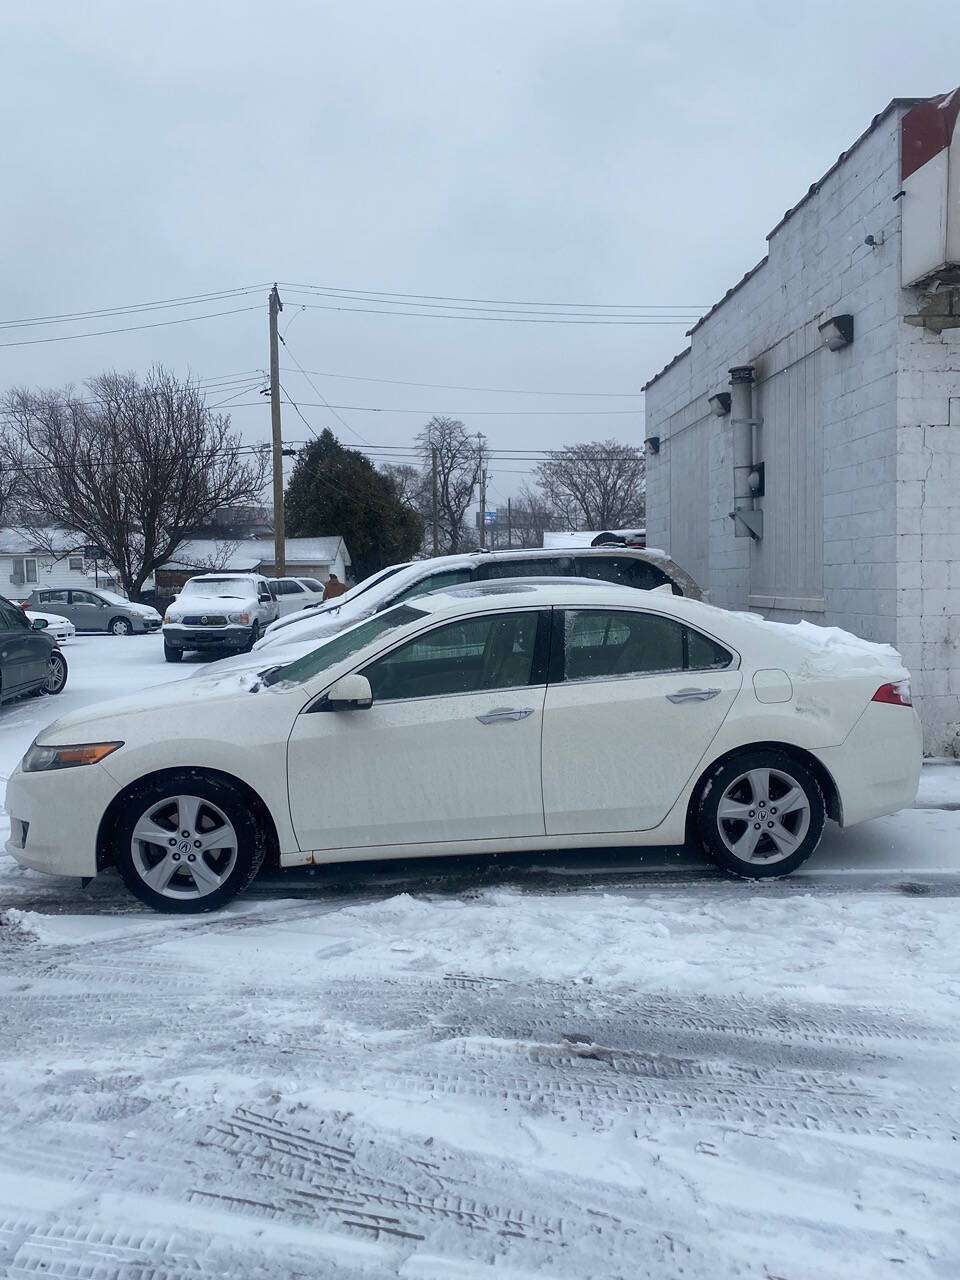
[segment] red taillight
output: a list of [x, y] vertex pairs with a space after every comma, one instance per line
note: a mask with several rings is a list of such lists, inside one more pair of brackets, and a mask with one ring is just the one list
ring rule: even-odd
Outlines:
[[28, 599], [24, 601], [20, 602], [20, 606], [23, 611], [27, 611], [30, 603]]
[[873, 696], [872, 701], [882, 703], [899, 706], [912, 707], [912, 700], [910, 682], [907, 678], [898, 682], [883, 684]]

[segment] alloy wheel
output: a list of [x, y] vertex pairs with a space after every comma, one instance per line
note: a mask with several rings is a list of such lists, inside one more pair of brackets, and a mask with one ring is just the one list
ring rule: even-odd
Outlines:
[[717, 808], [717, 823], [721, 840], [732, 855], [744, 863], [771, 864], [786, 860], [797, 852], [808, 832], [811, 820], [811, 804], [806, 792], [797, 780], [783, 770], [763, 767], [752, 769], [736, 778], [724, 791]]
[[52, 653], [49, 660], [47, 676], [43, 687], [45, 692], [49, 694], [56, 694], [61, 691], [66, 681], [67, 675], [65, 660], [57, 653]]
[[177, 795], [161, 799], [142, 813], [134, 828], [131, 839], [131, 851], [133, 866], [145, 885], [156, 893], [168, 898], [181, 900], [202, 898], [220, 889], [232, 872], [238, 857], [238, 838], [232, 823], [223, 810], [208, 800], [194, 795]]

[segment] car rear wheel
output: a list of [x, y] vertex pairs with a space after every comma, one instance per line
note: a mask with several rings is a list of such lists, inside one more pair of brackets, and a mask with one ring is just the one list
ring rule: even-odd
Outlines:
[[248, 887], [262, 864], [266, 847], [260, 829], [242, 792], [227, 780], [190, 773], [145, 784], [131, 793], [115, 828], [115, 857], [119, 872], [129, 890], [145, 904], [163, 913], [202, 913], [217, 909]]
[[181, 662], [183, 658], [183, 652], [182, 648], [172, 646], [165, 642], [164, 645], [164, 656], [166, 661], [173, 663]]
[[119, 636], [128, 636], [132, 634], [133, 630], [133, 626], [129, 619], [122, 617], [116, 617], [110, 621], [108, 629], [111, 634]]
[[42, 688], [44, 693], [52, 695], [60, 694], [67, 683], [68, 670], [66, 660], [60, 652], [54, 651], [50, 656], [46, 679]]
[[825, 805], [817, 778], [802, 764], [783, 751], [760, 749], [740, 754], [717, 766], [701, 786], [693, 812], [698, 837], [708, 855], [731, 873], [748, 878], [768, 878], [787, 875], [809, 858], [819, 844], [825, 820]]

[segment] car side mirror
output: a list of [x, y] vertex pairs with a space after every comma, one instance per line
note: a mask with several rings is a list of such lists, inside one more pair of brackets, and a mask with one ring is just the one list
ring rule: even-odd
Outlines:
[[359, 674], [351, 674], [342, 677], [331, 686], [323, 703], [323, 709], [331, 711], [363, 710], [372, 708], [373, 702], [371, 686], [367, 677]]
[[49, 625], [46, 619], [38, 617], [32, 620], [31, 626], [33, 630], [38, 630], [38, 631], [46, 629]]
[[272, 603], [272, 598], [269, 594], [265, 594], [258, 597], [258, 601], [261, 603]]

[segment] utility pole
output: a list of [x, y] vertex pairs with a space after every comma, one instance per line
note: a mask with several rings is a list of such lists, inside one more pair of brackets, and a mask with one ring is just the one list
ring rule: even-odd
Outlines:
[[508, 549], [512, 547], [512, 519], [511, 500], [508, 496], [507, 503], [507, 527]]
[[481, 549], [485, 549], [486, 545], [486, 471], [483, 446], [484, 438], [481, 432], [477, 432], [479, 460], [480, 508], [479, 537], [479, 544]]
[[286, 576], [282, 437], [281, 429], [279, 366], [278, 317], [282, 305], [275, 282], [269, 296], [270, 382], [271, 419], [272, 435], [275, 572], [277, 577]]
[[432, 490], [432, 550], [434, 557], [439, 554], [438, 505], [438, 488], [439, 484], [438, 473], [438, 452], [435, 444], [431, 448]]

